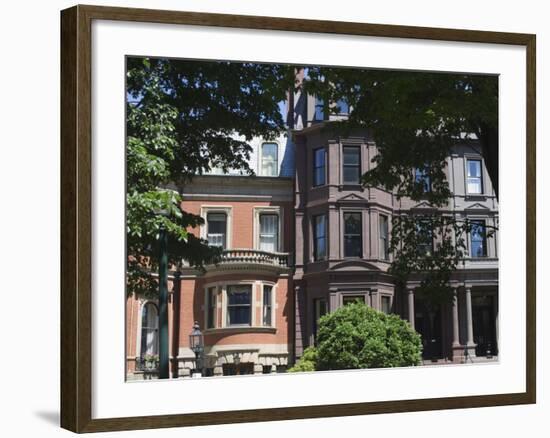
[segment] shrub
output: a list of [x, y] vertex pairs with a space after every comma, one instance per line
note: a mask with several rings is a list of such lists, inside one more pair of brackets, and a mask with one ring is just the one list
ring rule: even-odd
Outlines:
[[289, 372], [300, 372], [315, 371], [316, 369], [317, 355], [317, 351], [315, 347], [307, 347], [304, 351], [302, 356], [294, 366], [287, 370]]
[[422, 348], [420, 335], [413, 330], [409, 324], [398, 316], [377, 311], [362, 303], [358, 302], [342, 307], [320, 318], [317, 342], [317, 351], [316, 370], [327, 370], [410, 366], [420, 364]]

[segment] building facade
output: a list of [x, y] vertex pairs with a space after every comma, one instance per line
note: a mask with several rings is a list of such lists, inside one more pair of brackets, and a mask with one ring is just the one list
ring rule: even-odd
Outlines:
[[[170, 275], [169, 331], [171, 354], [171, 378], [188, 377], [197, 366], [194, 353], [190, 350], [188, 336], [196, 320], [204, 335], [205, 351], [202, 369], [206, 376], [282, 372], [300, 356], [306, 347], [314, 345], [319, 317], [358, 299], [380, 311], [396, 313], [406, 320], [422, 335], [424, 360], [428, 362], [447, 363], [496, 359], [498, 355], [498, 204], [477, 141], [468, 138], [456, 144], [447, 160], [446, 172], [452, 194], [446, 205], [437, 211], [476, 223], [467, 237], [467, 255], [451, 279], [455, 300], [436, 309], [427, 307], [414, 292], [422, 277], [411, 277], [404, 288], [397, 287], [395, 279], [387, 272], [393, 258], [388, 249], [393, 215], [429, 213], [435, 211], [428, 203], [396, 198], [393, 193], [377, 188], [362, 188], [358, 178], [371, 168], [376, 151], [375, 141], [364, 131], [352, 132], [341, 138], [331, 126], [346, 116], [349, 109], [343, 102], [338, 103], [340, 114], [325, 116], [324, 105], [312, 96], [302, 95], [299, 90], [288, 98], [293, 111], [288, 118], [291, 130], [274, 141], [253, 140], [250, 164], [256, 176], [242, 176], [238, 169], [225, 174], [215, 169], [208, 175], [198, 176], [184, 186], [175, 188], [183, 195], [182, 209], [203, 217], [205, 225], [189, 231], [224, 249], [222, 261], [200, 272], [184, 266]], [[148, 371], [145, 358], [158, 355], [158, 308], [156, 302], [133, 296], [127, 300], [127, 374], [130, 380], [155, 375]], [[496, 229], [494, 236], [487, 239], [486, 228]], [[416, 178], [427, 178], [419, 172]]]
[[[380, 311], [396, 313], [406, 320], [421, 334], [423, 342], [423, 356], [426, 361], [442, 363], [496, 359], [498, 352], [498, 203], [487, 172], [478, 141], [466, 138], [455, 145], [446, 163], [446, 174], [452, 195], [445, 206], [435, 209], [430, 204], [396, 197], [394, 193], [378, 188], [362, 188], [359, 177], [373, 167], [372, 159], [377, 153], [375, 141], [365, 130], [349, 133], [344, 137], [338, 136], [332, 126], [345, 116], [348, 108], [340, 104], [341, 114], [325, 116], [322, 104], [309, 95], [300, 119], [307, 121], [294, 132], [296, 157], [294, 205], [296, 234], [294, 283], [296, 302], [295, 348], [298, 358], [305, 347], [314, 345], [318, 321], [321, 316], [357, 299]], [[472, 222], [472, 230], [466, 238], [467, 256], [453, 275], [450, 283], [455, 295], [452, 302], [434, 308], [427, 306], [415, 292], [422, 279], [421, 275], [412, 276], [404, 287], [397, 287], [394, 278], [387, 272], [393, 258], [388, 249], [392, 220], [395, 215], [429, 214], [436, 212]], [[429, 189], [429, 176], [412, 168], [417, 180], [422, 179]], [[487, 229], [496, 230], [491, 238], [487, 237]]]

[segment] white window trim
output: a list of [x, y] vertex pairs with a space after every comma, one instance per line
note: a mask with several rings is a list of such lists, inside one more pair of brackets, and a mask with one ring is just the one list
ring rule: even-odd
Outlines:
[[263, 206], [259, 207], [253, 207], [253, 246], [255, 250], [260, 250], [260, 214], [274, 214], [278, 215], [278, 240], [277, 245], [276, 252], [282, 252], [283, 244], [283, 208], [279, 206]]
[[[281, 162], [280, 158], [281, 154], [281, 145], [279, 141], [273, 140], [275, 141], [262, 141], [259, 146], [257, 162], [258, 175], [261, 176], [274, 178], [280, 176], [280, 168]], [[263, 146], [263, 145], [266, 144], [277, 144], [277, 160], [276, 175], [264, 175], [262, 171]]]
[[207, 217], [208, 213], [222, 213], [226, 214], [227, 219], [226, 244], [226, 249], [232, 249], [232, 236], [233, 208], [232, 206], [222, 205], [202, 205], [200, 214], [204, 221], [200, 228], [200, 237], [207, 240]]
[[[487, 191], [486, 187], [487, 183], [487, 179], [485, 169], [485, 165], [483, 157], [480, 155], [468, 153], [463, 154], [464, 188], [464, 192], [465, 196], [487, 196]], [[470, 193], [468, 190], [468, 160], [473, 160], [480, 161], [481, 169], [481, 193]]]

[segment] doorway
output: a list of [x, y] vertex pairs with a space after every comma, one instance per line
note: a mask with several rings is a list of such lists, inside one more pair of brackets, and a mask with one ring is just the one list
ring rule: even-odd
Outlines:
[[473, 334], [476, 345], [476, 356], [481, 357], [485, 356], [487, 357], [498, 355], [498, 349], [496, 333], [496, 315], [495, 311], [496, 295], [484, 294], [486, 295], [472, 295]]

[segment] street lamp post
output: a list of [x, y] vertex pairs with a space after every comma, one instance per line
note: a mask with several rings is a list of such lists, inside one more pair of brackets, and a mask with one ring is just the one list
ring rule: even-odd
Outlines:
[[167, 276], [168, 272], [168, 236], [165, 227], [161, 223], [159, 230], [159, 318], [159, 379], [165, 379], [169, 378], [169, 353], [168, 330], [168, 281]]
[[204, 337], [200, 329], [200, 326], [196, 320], [189, 336], [189, 343], [190, 349], [194, 352], [196, 361], [195, 362], [196, 370], [200, 372], [202, 377], [202, 356], [204, 349]]

